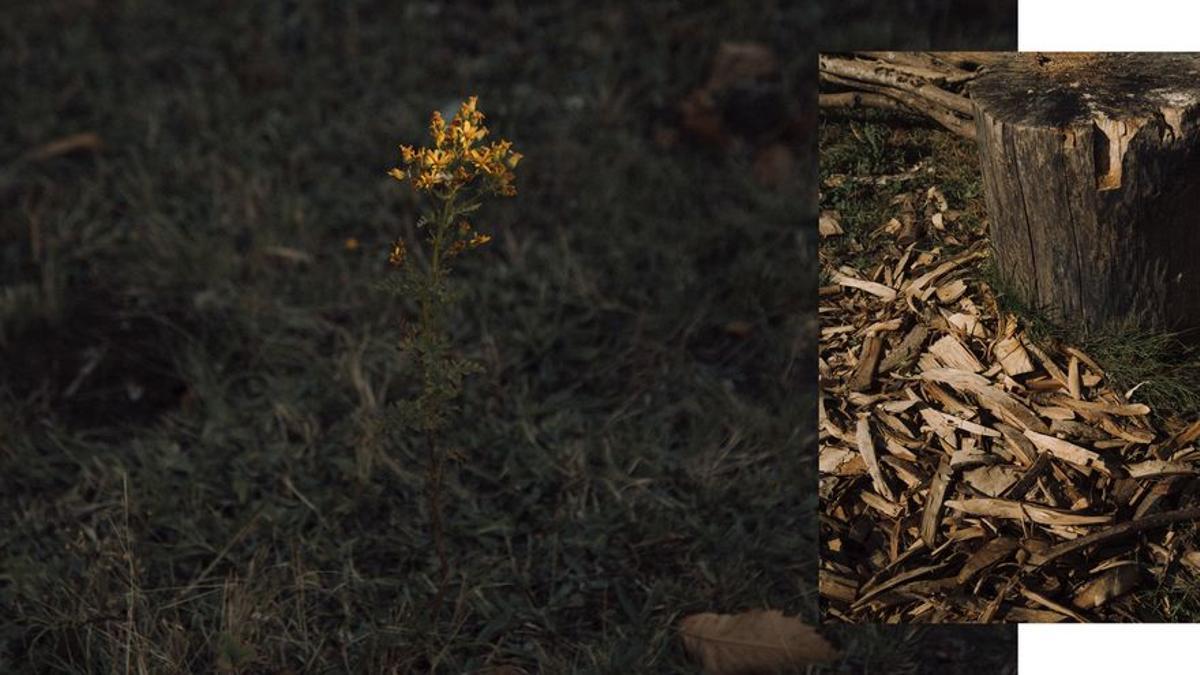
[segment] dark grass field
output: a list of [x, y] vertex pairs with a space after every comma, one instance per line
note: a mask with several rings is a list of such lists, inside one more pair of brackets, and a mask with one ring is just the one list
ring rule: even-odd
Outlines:
[[[703, 82], [721, 41], [757, 41], [772, 47], [781, 61], [782, 106], [802, 114], [813, 78], [815, 7], [726, 3], [685, 10], [671, 2], [613, 4], [220, 2], [179, 4], [80, 1], [6, 5], [0, 23], [0, 510], [0, 672], [472, 672], [509, 665], [533, 672], [692, 672], [672, 627], [684, 613], [772, 607], [816, 621], [814, 446], [815, 244], [805, 227], [815, 177], [804, 171], [772, 189], [755, 181], [745, 152], [655, 142], [657, 129], [673, 126], [677, 101]], [[467, 382], [460, 417], [445, 441], [457, 452], [445, 492], [452, 575], [448, 611], [435, 621], [426, 610], [438, 570], [423, 498], [425, 446], [382, 423], [388, 405], [411, 393], [410, 368], [396, 349], [413, 306], [381, 290], [394, 237], [412, 237], [418, 204], [386, 171], [399, 162], [397, 144], [421, 142], [429, 113], [476, 93], [493, 129], [523, 153], [516, 198], [483, 207], [495, 240], [456, 269], [465, 297], [452, 323], [456, 345], [485, 369]], [[879, 630], [833, 634], [848, 649], [843, 671], [966, 668], [983, 637]], [[49, 153], [45, 144], [78, 133], [95, 133], [73, 152]], [[996, 643], [996, 664], [1011, 661], [1011, 636]]]

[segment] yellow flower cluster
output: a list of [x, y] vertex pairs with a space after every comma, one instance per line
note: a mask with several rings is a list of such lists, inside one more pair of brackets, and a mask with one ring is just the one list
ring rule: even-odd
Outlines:
[[512, 152], [510, 141], [502, 140], [486, 145], [475, 145], [489, 133], [483, 124], [484, 116], [477, 108], [477, 97], [473, 96], [464, 101], [448, 126], [438, 111], [433, 112], [429, 130], [435, 145], [431, 148], [415, 148], [405, 145], [399, 146], [405, 168], [394, 168], [388, 173], [398, 180], [410, 182], [415, 190], [429, 192], [441, 198], [448, 198], [480, 177], [485, 181], [484, 190], [503, 196], [516, 195], [513, 170], [523, 157], [520, 153]]
[[465, 250], [477, 248], [491, 241], [492, 236], [480, 233], [475, 233], [468, 239], [460, 239], [453, 242], [447, 252], [447, 257], [454, 257]]

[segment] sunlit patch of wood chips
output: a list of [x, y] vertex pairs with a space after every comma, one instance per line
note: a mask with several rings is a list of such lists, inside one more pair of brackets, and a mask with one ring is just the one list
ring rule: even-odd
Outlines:
[[[1146, 615], [1138, 603], [1170, 601], [1166, 596], [1135, 593], [1165, 585], [1169, 576], [1200, 574], [1200, 555], [1179, 532], [1200, 517], [1198, 481], [1200, 423], [1152, 422], [1151, 409], [1112, 389], [1100, 364], [1076, 347], [1035, 343], [1016, 318], [1001, 311], [979, 268], [989, 254], [985, 223], [968, 228], [937, 189], [915, 192], [895, 201], [898, 216], [871, 234], [870, 266], [856, 266], [835, 257], [833, 246], [822, 246], [820, 384], [821, 595], [826, 618], [849, 622], [1131, 621]], [[919, 206], [917, 238], [902, 224], [900, 206]], [[820, 234], [831, 240], [843, 235], [835, 214], [825, 213]]]

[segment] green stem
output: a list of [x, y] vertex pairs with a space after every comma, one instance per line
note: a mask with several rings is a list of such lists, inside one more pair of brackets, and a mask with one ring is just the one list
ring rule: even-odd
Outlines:
[[[441, 400], [432, 391], [433, 370], [439, 367], [440, 354], [432, 353], [431, 347], [437, 343], [435, 334], [439, 327], [435, 325], [439, 289], [444, 238], [454, 214], [455, 193], [450, 193], [444, 201], [435, 226], [428, 284], [422, 296], [421, 307], [421, 333], [426, 342], [422, 377], [426, 404], [440, 406]], [[443, 603], [449, 572], [441, 505], [441, 488], [444, 459], [437, 447], [435, 430], [430, 420], [442, 411], [426, 411], [426, 437], [429, 453], [429, 462], [427, 478], [428, 501], [434, 545], [439, 562], [439, 579], [437, 592], [431, 604], [431, 613], [435, 621]]]

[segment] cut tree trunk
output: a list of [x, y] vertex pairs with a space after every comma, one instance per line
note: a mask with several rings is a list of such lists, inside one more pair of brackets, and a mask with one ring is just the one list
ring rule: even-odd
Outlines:
[[1200, 328], [1200, 54], [1091, 54], [1021, 53], [995, 64], [969, 84], [996, 264], [1001, 280], [1026, 303], [1067, 324], [1098, 328], [1131, 322], [1174, 330]]

